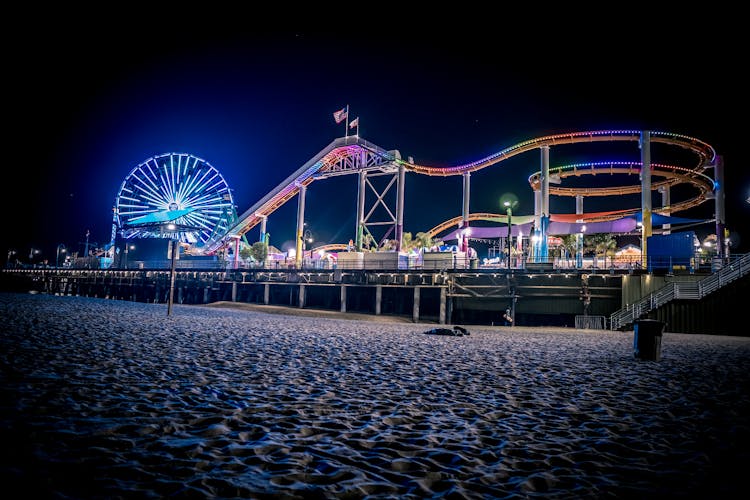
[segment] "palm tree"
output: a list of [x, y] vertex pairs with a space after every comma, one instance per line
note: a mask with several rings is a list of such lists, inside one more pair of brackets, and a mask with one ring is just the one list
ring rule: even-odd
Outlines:
[[401, 251], [407, 252], [411, 250], [416, 247], [416, 241], [412, 239], [412, 232], [404, 232], [402, 236]]
[[562, 246], [566, 253], [567, 263], [569, 267], [571, 256], [575, 255], [577, 251], [577, 234], [568, 234], [563, 236], [562, 237]]
[[398, 241], [395, 239], [387, 239], [385, 240], [384, 240], [380, 248], [380, 250], [385, 251], [395, 251], [398, 246]]
[[268, 246], [263, 242], [255, 242], [249, 248], [249, 252], [252, 259], [258, 263], [263, 264], [267, 258], [268, 254]]
[[362, 236], [362, 250], [365, 251], [373, 251], [374, 239], [371, 234], [368, 232]]
[[428, 249], [436, 245], [442, 244], [442, 241], [435, 241], [429, 233], [423, 232], [418, 232], [416, 235], [415, 241], [419, 249]]
[[595, 257], [603, 256], [605, 268], [607, 263], [607, 256], [613, 257], [617, 246], [616, 240], [612, 234], [608, 233], [600, 233], [591, 235], [585, 243], [585, 245], [589, 250], [593, 250]]

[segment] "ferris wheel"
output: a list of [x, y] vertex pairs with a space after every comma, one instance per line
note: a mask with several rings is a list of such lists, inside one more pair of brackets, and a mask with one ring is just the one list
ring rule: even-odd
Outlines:
[[[189, 154], [179, 153], [167, 153], [150, 158], [133, 169], [124, 180], [116, 198], [115, 223], [122, 231], [125, 238], [146, 237], [173, 237], [177, 234], [181, 241], [198, 246], [202, 245], [213, 236], [223, 234], [236, 217], [235, 207], [231, 191], [221, 174], [205, 160]], [[139, 226], [134, 222], [148, 219], [168, 221], [184, 228], [177, 233], [166, 233], [152, 225]]]

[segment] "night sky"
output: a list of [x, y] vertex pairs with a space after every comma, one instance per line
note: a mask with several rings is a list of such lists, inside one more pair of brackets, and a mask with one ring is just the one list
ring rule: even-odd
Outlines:
[[[6, 153], [2, 252], [14, 247], [24, 260], [33, 246], [53, 261], [58, 243], [80, 252], [88, 229], [91, 241], [102, 245], [110, 241], [112, 209], [121, 183], [133, 168], [156, 154], [187, 152], [212, 164], [232, 187], [239, 215], [344, 132], [331, 113], [349, 104], [351, 118], [360, 117], [360, 137], [425, 165], [446, 166], [475, 161], [524, 140], [557, 133], [593, 130], [657, 130], [690, 135], [711, 144], [725, 160], [727, 225], [737, 243], [732, 252], [750, 250], [750, 182], [735, 130], [747, 97], [740, 95], [742, 58], [734, 58], [739, 35], [729, 29], [712, 29], [710, 36], [692, 24], [662, 26], [666, 19], [650, 19], [638, 33], [610, 24], [549, 27], [529, 21], [523, 37], [500, 26], [490, 30], [453, 30], [417, 31], [404, 28], [341, 30], [337, 35], [302, 31], [269, 33], [213, 23], [184, 25], [90, 23], [85, 30], [69, 25], [35, 25], [33, 30], [15, 39], [7, 60]], [[313, 182], [307, 193], [307, 219], [317, 243], [345, 243], [355, 235], [356, 175]], [[539, 169], [539, 153], [534, 151], [473, 174], [471, 212], [498, 212], [501, 193], [514, 192], [520, 200], [517, 213], [532, 214], [534, 207], [528, 176]], [[405, 232], [425, 231], [461, 213], [461, 177], [435, 178], [406, 174]], [[551, 166], [577, 161], [641, 160], [637, 143], [626, 147], [551, 149]], [[283, 249], [292, 244], [297, 206], [296, 197], [270, 217], [267, 228], [273, 245]], [[574, 213], [573, 200], [551, 200], [552, 213]], [[680, 216], [711, 217], [715, 208], [710, 202]], [[721, 21], [701, 12], [702, 27], [717, 27]], [[630, 208], [633, 203], [611, 198], [608, 209]], [[715, 230], [710, 223], [695, 229], [704, 234]], [[247, 234], [252, 242], [259, 236], [257, 227]], [[586, 183], [609, 182], [589, 177]]]

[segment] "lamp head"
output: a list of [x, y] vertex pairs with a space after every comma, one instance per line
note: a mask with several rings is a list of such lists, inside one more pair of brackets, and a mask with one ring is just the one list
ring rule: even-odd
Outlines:
[[500, 195], [500, 202], [501, 206], [507, 210], [511, 210], [515, 209], [518, 205], [518, 199], [516, 195], [512, 193], [508, 192]]

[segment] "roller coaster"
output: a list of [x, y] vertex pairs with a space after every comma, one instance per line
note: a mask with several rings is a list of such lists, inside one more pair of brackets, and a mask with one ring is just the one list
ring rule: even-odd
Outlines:
[[[529, 184], [536, 197], [535, 218], [542, 237], [550, 219], [584, 223], [613, 220], [629, 215], [641, 215], [645, 236], [651, 236], [651, 213], [670, 215], [699, 205], [711, 199], [716, 200], [717, 238], [723, 237], [723, 186], [719, 179], [723, 175], [721, 162], [712, 146], [694, 137], [668, 132], [628, 130], [604, 130], [549, 135], [521, 142], [479, 160], [466, 164], [443, 167], [426, 166], [402, 158], [398, 150], [385, 150], [358, 136], [338, 137], [238, 217], [226, 231], [213, 235], [200, 249], [200, 253], [211, 254], [238, 243], [248, 231], [260, 224], [261, 235], [265, 233], [266, 220], [275, 211], [294, 197], [298, 197], [297, 226], [297, 255], [301, 256], [306, 190], [314, 181], [342, 175], [358, 174], [359, 178], [356, 225], [356, 249], [361, 249], [365, 233], [373, 234], [374, 226], [388, 226], [384, 237], [391, 236], [400, 244], [403, 232], [404, 186], [406, 172], [435, 177], [464, 176], [463, 215], [440, 223], [429, 230], [429, 235], [435, 237], [451, 227], [467, 227], [472, 220], [499, 220], [505, 214], [487, 213], [469, 213], [470, 184], [469, 177], [471, 173], [499, 164], [515, 156], [535, 150], [541, 151], [541, 169], [529, 177]], [[641, 162], [609, 161], [580, 163], [550, 168], [549, 163], [549, 149], [571, 144], [635, 142], [641, 151]], [[616, 196], [641, 192], [642, 205], [604, 212], [584, 213], [582, 200], [587, 197]], [[618, 186], [562, 187], [563, 181], [571, 177], [594, 176], [603, 174], [639, 175], [639, 183]], [[692, 157], [688, 164], [678, 165], [651, 162], [650, 143], [661, 143], [688, 151]], [[549, 195], [577, 197], [576, 214], [549, 214]], [[672, 202], [668, 195], [671, 188], [678, 185], [688, 185], [694, 188], [695, 196]], [[395, 209], [386, 206], [385, 195], [395, 185], [397, 192]], [[650, 191], [662, 192], [662, 207], [651, 207]], [[385, 207], [387, 216], [385, 221], [372, 220], [375, 206]], [[388, 176], [390, 180], [385, 188], [376, 187], [371, 181], [376, 176]], [[366, 194], [371, 191], [376, 195], [369, 208], [366, 204]], [[714, 178], [706, 172], [714, 168]], [[539, 252], [546, 252], [546, 242]], [[331, 244], [340, 249], [345, 245]], [[651, 184], [651, 176], [658, 178]]]

